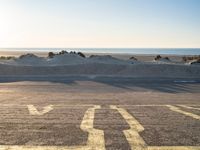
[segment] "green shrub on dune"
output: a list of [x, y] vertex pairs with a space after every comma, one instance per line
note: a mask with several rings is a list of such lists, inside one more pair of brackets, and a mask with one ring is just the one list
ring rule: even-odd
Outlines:
[[0, 60], [8, 60], [15, 59], [15, 57], [11, 56], [2, 56], [1, 55]]

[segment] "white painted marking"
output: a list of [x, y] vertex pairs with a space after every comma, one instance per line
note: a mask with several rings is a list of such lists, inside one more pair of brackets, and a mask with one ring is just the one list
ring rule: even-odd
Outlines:
[[15, 91], [13, 90], [5, 89], [1, 89], [0, 91], [0, 95], [2, 92], [3, 94], [8, 93], [13, 93]]
[[[82, 121], [80, 128], [84, 131], [89, 132], [87, 144], [86, 146], [10, 146], [6, 146], [0, 145], [0, 150], [105, 150], [104, 132], [101, 130], [94, 129], [93, 125], [94, 121], [95, 109], [100, 109], [100, 106], [95, 106], [93, 107], [88, 109], [85, 114]], [[200, 150], [200, 146], [147, 146], [147, 145], [143, 139], [139, 134], [140, 131], [141, 133], [144, 129], [142, 125], [131, 115], [124, 109], [116, 106], [110, 106], [111, 109], [116, 109], [124, 118], [128, 124], [129, 124], [130, 128], [129, 130], [124, 130], [123, 132], [125, 135], [130, 145], [132, 150], [183, 150]], [[166, 106], [170, 108], [172, 110], [183, 114], [195, 118], [194, 114], [187, 112], [181, 110], [177, 107], [169, 105], [128, 105], [131, 106]], [[198, 106], [200, 105], [195, 105]]]
[[[123, 107], [136, 107], [134, 106], [140, 107], [138, 106], [144, 107], [142, 106], [151, 107], [164, 107], [162, 106], [166, 107], [166, 105], [170, 105], [172, 104], [145, 104], [137, 105], [133, 105], [129, 104], [131, 105], [116, 105], [120, 107], [122, 106]], [[91, 104], [86, 104], [78, 105], [80, 104], [74, 105], [64, 105], [66, 104], [60, 105], [60, 104], [58, 105], [52, 105], [55, 107], [53, 108], [58, 107], [91, 107], [95, 106]], [[15, 107], [16, 106], [20, 106], [25, 107], [23, 106], [27, 107], [27, 105], [23, 104], [0, 104], [0, 106], [4, 106], [8, 107], [11, 106]], [[172, 105], [181, 105], [194, 106], [200, 106], [200, 104], [184, 104], [176, 103]]]
[[145, 150], [200, 150], [200, 147], [198, 146], [150, 146]]
[[89, 147], [93, 150], [105, 150], [105, 149], [104, 132], [102, 130], [94, 129], [93, 124], [94, 121], [95, 109], [99, 109], [102, 107], [98, 106], [94, 106], [93, 108], [89, 108], [85, 114], [82, 122], [80, 128], [84, 131], [85, 131], [89, 133], [88, 141], [87, 143]]
[[49, 105], [42, 108], [44, 109], [42, 111], [38, 111], [34, 105], [27, 105], [30, 115], [36, 115], [40, 116], [45, 114], [51, 111], [52, 109], [53, 111], [53, 105]]
[[177, 107], [170, 105], [166, 105], [169, 109], [175, 112], [181, 113], [181, 114], [191, 117], [195, 119], [200, 120], [200, 116], [192, 113], [190, 112], [184, 111], [180, 109]]
[[192, 80], [175, 80], [174, 83], [196, 83], [198, 81]]
[[[140, 105], [117, 105], [120, 107], [166, 107], [166, 105], [171, 105], [169, 104], [142, 104]], [[200, 106], [200, 104], [189, 104], [186, 105], [192, 106]], [[174, 104], [175, 105], [185, 105], [187, 104]]]
[[128, 141], [130, 146], [132, 150], [200, 150], [200, 146], [147, 146], [147, 145], [143, 139], [139, 134], [139, 132], [145, 131], [142, 125], [131, 115], [124, 109], [116, 106], [111, 105], [110, 108], [118, 110], [118, 111], [126, 121], [129, 124], [130, 128], [129, 130], [125, 130], [123, 131], [125, 136], [126, 136], [127, 141]]
[[111, 109], [115, 109], [118, 110], [118, 111], [126, 121], [129, 124], [130, 128], [131, 129], [125, 130], [123, 131], [124, 135], [125, 135], [127, 140], [130, 145], [132, 150], [143, 149], [147, 146], [145, 142], [141, 136], [140, 137], [139, 132], [142, 132], [144, 129], [142, 125], [131, 115], [124, 109], [123, 108], [119, 108], [116, 106], [111, 105], [110, 107]]
[[96, 106], [93, 107], [88, 109], [85, 114], [82, 121], [80, 128], [84, 131], [88, 132], [89, 133], [88, 136], [87, 145], [83, 146], [13, 146], [9, 145], [3, 146], [5, 145], [0, 145], [0, 150], [105, 150], [104, 132], [102, 130], [94, 129], [93, 125], [94, 121], [95, 109], [99, 109], [102, 107], [94, 105]]
[[[91, 107], [95, 106], [91, 104], [92, 105], [86, 104], [88, 105], [84, 104], [86, 105], [77, 105], [79, 104], [75, 105], [63, 105], [65, 104], [61, 105], [60, 104], [58, 105], [52, 105], [55, 107]], [[10, 106], [15, 106], [13, 107], [18, 106], [27, 107], [27, 105], [23, 104], [0, 104], [0, 106], [5, 106], [9, 107]]]
[[200, 110], [200, 108], [197, 108], [189, 106], [183, 105], [178, 105], [181, 107], [189, 109]]
[[[64, 146], [0, 146], [0, 150], [93, 150], [93, 149], [85, 147], [80, 147], [68, 148]], [[133, 149], [136, 150], [200, 150], [200, 147], [198, 146], [194, 147], [196, 146], [149, 146], [145, 148], [143, 148]], [[97, 149], [100, 150], [102, 149]]]

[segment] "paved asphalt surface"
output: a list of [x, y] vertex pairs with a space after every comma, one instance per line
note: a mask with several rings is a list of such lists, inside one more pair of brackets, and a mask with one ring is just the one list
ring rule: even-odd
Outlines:
[[99, 77], [89, 76], [91, 77], [0, 77], [0, 150], [49, 150], [88, 149], [105, 150], [154, 149], [164, 149], [168, 150], [175, 149], [181, 150], [188, 149], [188, 150], [195, 149], [200, 150], [200, 80], [196, 79], [147, 79]]

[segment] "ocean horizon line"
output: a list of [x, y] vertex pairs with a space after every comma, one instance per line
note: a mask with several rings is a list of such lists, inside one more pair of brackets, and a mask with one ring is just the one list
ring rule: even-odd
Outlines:
[[50, 48], [46, 47], [48, 48], [0, 48], [0, 52], [7, 52], [5, 51], [12, 52], [33, 52], [58, 52], [63, 50], [68, 51], [78, 51], [86, 53], [107, 53], [128, 54], [159, 54], [178, 55], [200, 55], [200, 48]]

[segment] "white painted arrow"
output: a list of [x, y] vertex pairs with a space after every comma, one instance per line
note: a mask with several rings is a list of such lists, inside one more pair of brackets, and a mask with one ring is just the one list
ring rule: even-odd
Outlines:
[[44, 109], [42, 111], [38, 111], [35, 107], [34, 105], [27, 105], [30, 115], [36, 115], [40, 116], [45, 114], [51, 111], [52, 109], [53, 111], [53, 105], [49, 105], [42, 108]]

